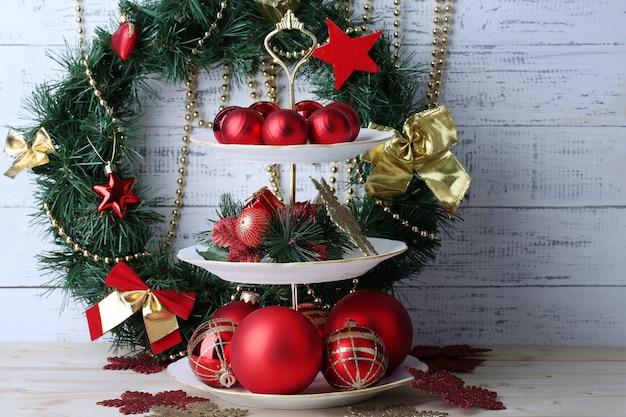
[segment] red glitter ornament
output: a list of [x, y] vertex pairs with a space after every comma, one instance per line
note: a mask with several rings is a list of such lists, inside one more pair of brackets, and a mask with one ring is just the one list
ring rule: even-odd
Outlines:
[[320, 368], [322, 353], [322, 342], [312, 324], [300, 313], [290, 308], [278, 306], [271, 306], [262, 308], [249, 314], [239, 325], [231, 341], [231, 360], [234, 373], [239, 382], [251, 392], [262, 394], [295, 394], [305, 389], [315, 378]]
[[221, 124], [221, 129], [222, 139], [225, 144], [233, 144], [256, 145], [262, 144], [261, 132], [264, 121], [263, 117], [258, 111], [247, 108], [238, 108], [232, 110], [226, 115]]
[[332, 65], [336, 82], [336, 90], [339, 90], [354, 71], [381, 72], [378, 66], [369, 55], [370, 50], [381, 36], [382, 31], [359, 37], [353, 38], [349, 37], [344, 31], [327, 18], [326, 20], [330, 41], [325, 45], [319, 46], [314, 51], [312, 55]]
[[229, 388], [236, 383], [236, 379], [232, 373], [230, 361], [230, 344], [237, 325], [234, 321], [222, 318], [214, 318], [202, 324], [195, 330], [190, 339], [187, 347], [189, 364], [192, 371], [198, 378], [208, 385], [217, 388]]
[[259, 247], [262, 243], [263, 238], [270, 225], [271, 218], [266, 210], [253, 207], [245, 207], [237, 219], [235, 231], [237, 238], [248, 247]]
[[339, 300], [329, 313], [325, 329], [325, 335], [327, 336], [344, 325], [347, 319], [351, 319], [360, 325], [369, 328], [381, 337], [389, 356], [388, 372], [392, 370], [401, 364], [406, 357], [412, 345], [413, 333], [412, 321], [406, 309], [400, 302], [390, 295], [381, 291], [373, 290], [360, 290], [347, 295]]
[[214, 226], [211, 232], [211, 239], [214, 244], [221, 247], [227, 248], [237, 243], [237, 238], [235, 234], [235, 230], [237, 223], [237, 219], [234, 217], [224, 217], [219, 220]]
[[358, 325], [349, 319], [343, 327], [331, 333], [325, 340], [322, 363], [322, 372], [328, 383], [341, 390], [356, 390], [366, 388], [375, 384], [385, 375], [388, 364], [388, 356], [382, 340], [370, 329]]
[[144, 353], [132, 356], [114, 357], [107, 357], [108, 364], [102, 367], [105, 370], [131, 370], [138, 373], [149, 374], [160, 372], [166, 368], [169, 363], [167, 360], [163, 360], [157, 361], [154, 356]]
[[306, 120], [295, 110], [283, 109], [272, 112], [267, 116], [262, 128], [262, 138], [265, 145], [281, 146], [296, 145], [301, 145], [306, 143], [308, 135]]
[[473, 370], [486, 360], [483, 358], [475, 358], [477, 354], [488, 352], [491, 349], [479, 348], [474, 348], [468, 345], [451, 345], [440, 347], [441, 346], [418, 345], [411, 349], [410, 354], [416, 357], [421, 361], [427, 364], [430, 372], [434, 372], [444, 370], [455, 372], [467, 372]]
[[119, 218], [124, 218], [128, 204], [134, 204], [142, 202], [132, 191], [135, 183], [135, 178], [130, 178], [122, 180], [113, 172], [107, 172], [108, 184], [93, 185], [92, 189], [103, 198], [97, 209], [99, 213], [111, 208], [117, 214]]
[[326, 107], [316, 111], [308, 117], [309, 139], [310, 143], [319, 144], [328, 144], [349, 142], [352, 135], [352, 127], [348, 116], [342, 111], [335, 108]]

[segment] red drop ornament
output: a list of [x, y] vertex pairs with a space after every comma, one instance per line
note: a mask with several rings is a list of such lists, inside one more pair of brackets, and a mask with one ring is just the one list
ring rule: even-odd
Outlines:
[[322, 342], [312, 324], [300, 313], [290, 308], [278, 306], [269, 306], [250, 313], [239, 325], [232, 339], [230, 352], [233, 371], [237, 379], [245, 388], [254, 393], [265, 394], [295, 394], [305, 389], [315, 378], [320, 368], [322, 353]]
[[359, 115], [355, 109], [347, 103], [340, 102], [336, 102], [330, 104], [325, 107], [330, 108], [335, 108], [341, 110], [349, 119], [352, 130], [350, 141], [354, 141], [357, 137], [360, 131], [361, 125], [361, 120]]
[[273, 112], [268, 115], [262, 129], [262, 136], [264, 145], [284, 146], [289, 145], [301, 145], [306, 143], [308, 135], [306, 122], [302, 116], [296, 111], [287, 109], [281, 109]]
[[214, 119], [213, 124], [213, 129], [214, 135], [219, 143], [224, 143], [222, 135], [222, 124], [227, 115], [234, 110], [241, 108], [237, 106], [230, 106], [226, 107], [220, 111], [218, 113]]
[[370, 329], [359, 325], [349, 319], [343, 327], [331, 333], [325, 341], [322, 362], [322, 373], [329, 384], [341, 390], [356, 390], [366, 388], [375, 384], [385, 375], [388, 365], [388, 355], [381, 338]]
[[236, 328], [236, 323], [231, 320], [219, 318], [209, 320], [201, 325], [195, 330], [190, 339], [187, 347], [189, 364], [192, 371], [198, 378], [208, 385], [217, 388], [229, 388], [237, 382], [232, 372], [230, 358], [230, 344]]
[[119, 57], [123, 60], [127, 60], [134, 50], [138, 39], [138, 32], [134, 24], [128, 21], [126, 17], [123, 15], [120, 19], [120, 23], [118, 29], [111, 35], [111, 43], [114, 50]]
[[325, 329], [325, 335], [327, 336], [344, 325], [349, 318], [362, 326], [369, 328], [381, 337], [389, 357], [388, 372], [399, 366], [406, 357], [413, 343], [413, 330], [411, 318], [407, 310], [400, 302], [390, 295], [381, 291], [373, 290], [360, 290], [347, 295], [339, 300], [329, 313]]
[[352, 128], [348, 116], [340, 110], [326, 107], [316, 111], [308, 117], [309, 137], [310, 143], [319, 144], [332, 144], [336, 143], [349, 142], [352, 134]]
[[251, 145], [262, 144], [261, 132], [264, 120], [260, 113], [255, 110], [247, 108], [239, 108], [233, 110], [227, 114], [221, 124], [222, 139], [225, 144], [238, 144]]

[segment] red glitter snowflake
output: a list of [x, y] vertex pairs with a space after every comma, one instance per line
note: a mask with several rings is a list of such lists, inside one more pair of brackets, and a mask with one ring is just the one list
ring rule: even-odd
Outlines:
[[127, 415], [132, 414], [148, 413], [153, 406], [170, 406], [177, 407], [183, 410], [190, 404], [200, 402], [210, 401], [207, 398], [188, 396], [186, 392], [181, 390], [168, 391], [160, 392], [154, 395], [146, 392], [132, 391], [127, 391], [123, 393], [119, 399], [110, 399], [97, 402], [98, 405], [110, 407], [118, 407], [120, 413]]
[[412, 348], [410, 353], [428, 365], [430, 372], [434, 372], [444, 370], [455, 372], [466, 372], [474, 370], [477, 366], [483, 363], [486, 359], [473, 357], [473, 356], [490, 351], [490, 349], [478, 348], [474, 348], [468, 345], [431, 346], [427, 345], [419, 345]]
[[464, 408], [479, 407], [496, 410], [506, 409], [501, 401], [496, 401], [497, 393], [477, 386], [467, 386], [463, 380], [447, 372], [441, 372], [429, 373], [412, 368], [406, 368], [409, 373], [415, 378], [411, 383], [411, 387], [430, 394], [440, 396], [446, 401], [459, 407]]
[[143, 353], [135, 356], [115, 357], [108, 357], [107, 360], [110, 363], [102, 367], [106, 370], [131, 370], [138, 373], [148, 374], [161, 372], [163, 370], [167, 367], [168, 363], [167, 361], [157, 361], [153, 356]]

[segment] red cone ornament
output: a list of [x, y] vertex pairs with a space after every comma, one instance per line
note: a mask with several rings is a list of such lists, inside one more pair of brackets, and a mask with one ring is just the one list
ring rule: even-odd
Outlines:
[[271, 306], [262, 308], [249, 314], [239, 325], [232, 339], [230, 352], [233, 371], [237, 379], [245, 388], [254, 393], [265, 394], [295, 394], [305, 389], [315, 378], [320, 368], [322, 353], [322, 342], [312, 324], [300, 313], [290, 308], [278, 306]]
[[358, 325], [367, 327], [380, 336], [386, 348], [389, 358], [388, 372], [399, 366], [406, 357], [413, 343], [413, 330], [411, 318], [407, 310], [400, 302], [390, 295], [381, 291], [373, 290], [360, 290], [347, 295], [339, 300], [329, 313], [325, 329], [326, 338], [334, 331], [343, 327], [348, 319], [355, 321]]
[[123, 60], [127, 60], [134, 50], [138, 39], [138, 32], [134, 24], [128, 21], [127, 16], [120, 16], [120, 23], [118, 29], [112, 34], [111, 39], [112, 47], [118, 56]]
[[232, 338], [236, 328], [236, 323], [231, 320], [218, 318], [209, 320], [198, 327], [194, 332], [189, 341], [187, 350], [189, 364], [194, 374], [207, 385], [218, 388], [229, 388], [236, 383], [236, 379], [232, 373], [230, 359], [230, 346]]
[[388, 365], [388, 356], [384, 345], [380, 337], [370, 329], [359, 325], [349, 319], [343, 327], [331, 333], [325, 341], [322, 362], [322, 373], [329, 384], [341, 390], [356, 390], [366, 388], [375, 384], [385, 375]]

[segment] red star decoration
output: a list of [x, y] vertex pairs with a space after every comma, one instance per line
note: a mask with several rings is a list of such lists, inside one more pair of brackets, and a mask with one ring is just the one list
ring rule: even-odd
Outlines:
[[382, 31], [360, 37], [352, 38], [346, 34], [328, 18], [326, 20], [330, 39], [328, 44], [319, 47], [315, 49], [312, 55], [332, 65], [336, 82], [336, 90], [339, 90], [354, 71], [381, 72], [378, 66], [369, 55], [370, 50], [381, 36]]
[[133, 178], [122, 180], [114, 173], [108, 173], [108, 184], [94, 185], [93, 190], [103, 198], [97, 210], [101, 212], [107, 209], [112, 209], [120, 218], [124, 218], [126, 211], [126, 206], [129, 204], [139, 203], [141, 200], [131, 191], [134, 185], [136, 180]]

